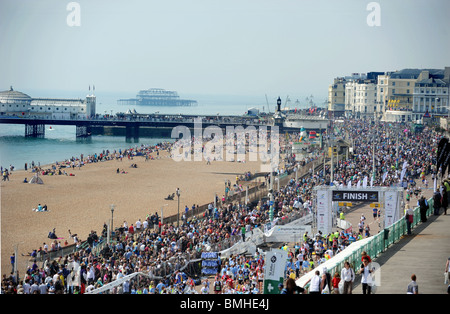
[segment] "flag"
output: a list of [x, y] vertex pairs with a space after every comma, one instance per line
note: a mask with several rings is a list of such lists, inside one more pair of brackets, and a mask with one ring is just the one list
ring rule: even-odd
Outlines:
[[437, 162], [436, 168], [439, 170], [439, 169], [446, 157], [445, 154], [446, 150], [446, 146], [449, 145], [449, 141], [448, 138], [443, 137], [439, 142], [437, 152], [436, 158]]
[[387, 176], [388, 172], [387, 170], [383, 175], [382, 180], [382, 182], [383, 184]]
[[408, 164], [407, 161], [404, 161], [402, 168], [403, 169], [405, 169], [406, 168]]
[[352, 187], [351, 180], [349, 180], [347, 184], [347, 187], [350, 188]]
[[402, 170], [400, 180], [400, 182], [403, 182], [403, 179], [406, 173], [407, 168], [405, 166]]
[[367, 186], [368, 181], [368, 177], [366, 175], [363, 180], [363, 188], [366, 188]]
[[361, 184], [360, 180], [358, 180], [357, 183], [357, 188], [360, 188]]
[[445, 155], [445, 161], [444, 159], [441, 168], [442, 166], [442, 176], [444, 176], [447, 167], [448, 167], [450, 160], [450, 145], [446, 145], [446, 149], [444, 153]]

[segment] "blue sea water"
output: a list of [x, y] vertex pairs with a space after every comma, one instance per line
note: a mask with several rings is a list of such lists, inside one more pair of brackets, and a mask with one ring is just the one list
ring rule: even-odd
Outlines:
[[[0, 124], [0, 166], [7, 167], [12, 165], [17, 169], [23, 169], [26, 162], [29, 166], [33, 160], [37, 164], [44, 165], [80, 156], [82, 154], [86, 155], [100, 153], [104, 150], [112, 151], [140, 146], [142, 144], [154, 145], [162, 141], [174, 141], [169, 138], [160, 138], [140, 137], [138, 141], [127, 141], [125, 136], [110, 136], [94, 135], [89, 138], [77, 139], [75, 135], [76, 130], [74, 126], [52, 126], [46, 125], [45, 138], [25, 138], [25, 125]], [[263, 111], [274, 111], [276, 101], [270, 100], [272, 104], [269, 109], [264, 95], [255, 97], [249, 96], [191, 95], [180, 95], [181, 98], [198, 100], [198, 105], [191, 107], [150, 107], [146, 106], [128, 107], [116, 104], [118, 98], [133, 98], [135, 95], [120, 95], [116, 93], [96, 93], [97, 99], [96, 112], [100, 114], [108, 114], [120, 112], [125, 112], [129, 109], [134, 109], [139, 113], [153, 113], [158, 112], [162, 114], [192, 114], [213, 115], [217, 114], [230, 115], [242, 115], [250, 108], [255, 107]], [[32, 97], [60, 97], [75, 98], [71, 95], [55, 95], [50, 92], [46, 94], [42, 93], [27, 93]], [[85, 98], [81, 94], [78, 98]]]

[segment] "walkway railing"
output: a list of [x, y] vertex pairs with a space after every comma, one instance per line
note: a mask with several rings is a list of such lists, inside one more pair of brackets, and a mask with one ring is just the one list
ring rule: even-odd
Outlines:
[[[349, 262], [353, 269], [359, 269], [359, 265], [361, 264], [361, 253], [365, 251], [372, 259], [376, 258], [382, 253], [386, 251], [391, 245], [395, 243], [403, 236], [407, 233], [407, 225], [404, 216], [403, 216], [391, 226], [382, 230], [377, 234], [373, 236], [363, 245], [349, 254], [346, 259], [337, 264], [333, 267], [326, 269], [331, 275], [332, 278], [336, 272], [340, 273], [343, 268], [346, 261]], [[412, 228], [418, 225], [420, 221], [420, 208], [416, 207], [414, 210], [414, 220], [410, 227]], [[428, 200], [429, 209], [427, 211], [426, 216], [429, 217], [433, 211], [433, 197]], [[309, 292], [309, 283], [303, 287]]]

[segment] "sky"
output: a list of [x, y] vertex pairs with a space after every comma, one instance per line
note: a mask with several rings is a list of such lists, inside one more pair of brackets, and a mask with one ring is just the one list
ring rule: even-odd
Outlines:
[[[255, 95], [313, 95], [317, 98], [326, 99], [328, 87], [336, 77], [358, 73], [394, 71], [406, 68], [443, 68], [450, 65], [449, 53], [450, 49], [450, 1], [446, 0], [178, 0], [83, 0], [73, 1], [79, 8], [73, 9], [68, 0], [0, 0], [0, 90], [5, 90], [12, 86], [19, 91], [63, 91], [84, 92], [94, 84], [97, 91], [136, 94], [138, 90], [156, 87], [177, 91], [181, 94]], [[374, 9], [372, 2], [379, 6]], [[79, 21], [79, 25], [69, 25]]]

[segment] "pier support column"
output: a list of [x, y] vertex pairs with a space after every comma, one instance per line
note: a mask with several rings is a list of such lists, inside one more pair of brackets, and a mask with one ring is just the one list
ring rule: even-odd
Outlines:
[[45, 135], [45, 125], [43, 124], [37, 123], [34, 123], [30, 124], [25, 124], [25, 137], [44, 137]]
[[86, 137], [91, 136], [91, 126], [81, 125], [76, 125], [76, 137]]
[[134, 138], [134, 141], [137, 142], [138, 142], [139, 138], [139, 126], [126, 126], [126, 139], [129, 139]]

